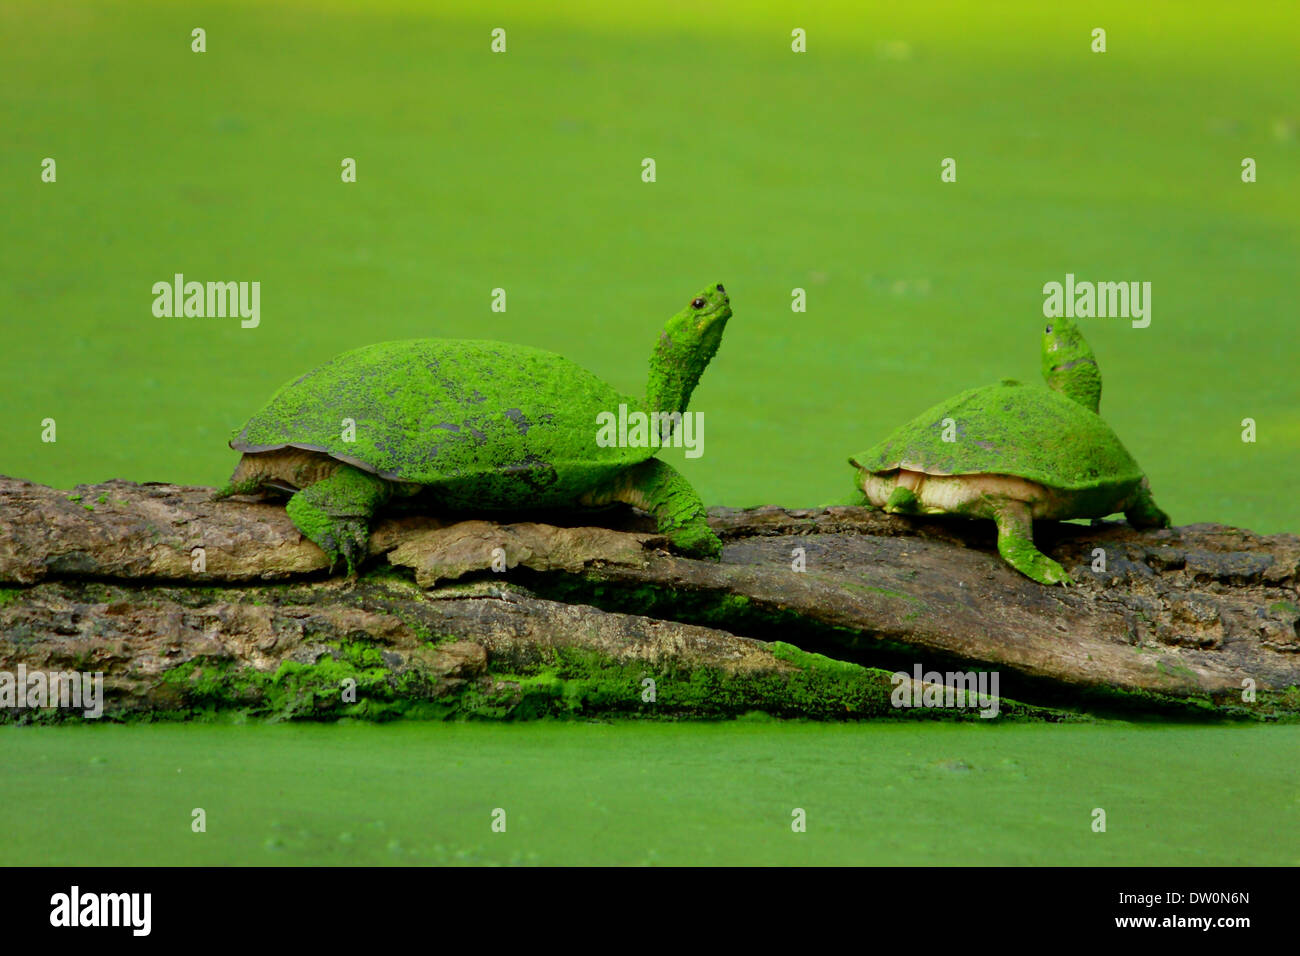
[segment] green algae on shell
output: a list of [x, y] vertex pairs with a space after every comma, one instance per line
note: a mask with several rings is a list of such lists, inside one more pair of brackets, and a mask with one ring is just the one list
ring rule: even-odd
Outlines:
[[[1006, 381], [999, 384], [967, 390], [930, 408], [875, 445], [849, 460], [857, 467], [873, 472], [885, 472], [900, 468], [935, 475], [999, 474], [1018, 477], [1065, 491], [1104, 490], [1119, 492], [1142, 481], [1143, 472], [1107, 423], [1097, 415], [1053, 389]], [[956, 441], [943, 441], [947, 429], [955, 431]]]
[[[559, 355], [527, 346], [488, 341], [423, 339], [381, 343], [351, 350], [281, 387], [232, 439], [231, 447], [249, 454], [289, 448], [317, 451], [389, 480], [439, 486], [447, 499], [465, 498], [467, 503], [504, 506], [526, 500], [538, 505], [568, 502], [600, 480], [600, 475], [633, 465], [656, 454], [653, 447], [602, 447], [596, 443], [596, 415], [626, 405], [638, 408], [639, 401], [616, 391], [584, 368]], [[345, 418], [355, 423], [347, 441], [343, 439]]]

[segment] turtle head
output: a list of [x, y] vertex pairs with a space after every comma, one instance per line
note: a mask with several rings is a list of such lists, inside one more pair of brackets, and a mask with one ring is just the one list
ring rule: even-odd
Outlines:
[[1098, 412], [1101, 394], [1101, 376], [1094, 353], [1078, 328], [1071, 320], [1064, 317], [1051, 317], [1045, 321], [1042, 342], [1042, 374], [1048, 386], [1094, 412]]
[[718, 349], [724, 329], [732, 314], [727, 293], [721, 282], [710, 285], [690, 299], [684, 308], [670, 319], [658, 338], [651, 356], [647, 396], [647, 410], [653, 412], [684, 412], [702, 373]]

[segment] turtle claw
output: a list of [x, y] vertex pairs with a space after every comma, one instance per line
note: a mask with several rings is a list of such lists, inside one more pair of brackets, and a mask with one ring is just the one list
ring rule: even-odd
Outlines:
[[328, 574], [333, 576], [340, 560], [344, 556], [342, 555], [335, 539], [332, 535], [327, 535], [321, 542], [312, 542], [317, 544], [329, 559]]
[[1061, 584], [1068, 587], [1076, 583], [1059, 563], [1043, 554], [1040, 561], [1035, 561], [1027, 575], [1039, 583], [1046, 585]]
[[369, 530], [366, 521], [354, 518], [335, 518], [333, 530], [325, 536], [325, 544], [321, 546], [331, 558], [331, 573], [340, 556], [344, 561], [347, 568], [348, 577], [355, 578], [359, 567], [368, 557], [368, 546]]
[[349, 577], [355, 577], [359, 566], [368, 556], [369, 523], [363, 518], [329, 516], [313, 506], [309, 501], [297, 502], [297, 496], [290, 503], [290, 516], [301, 533], [320, 548], [329, 559], [329, 571], [331, 575], [341, 558], [345, 563]]
[[722, 552], [722, 542], [706, 523], [685, 528], [671, 535], [669, 541], [676, 550], [688, 557], [715, 561], [720, 559]]

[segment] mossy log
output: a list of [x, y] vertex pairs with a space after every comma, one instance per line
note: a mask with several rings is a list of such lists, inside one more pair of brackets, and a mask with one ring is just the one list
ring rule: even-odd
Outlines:
[[[1079, 583], [1070, 589], [1042, 587], [1005, 566], [997, 556], [992, 523], [893, 516], [863, 508], [711, 510], [710, 523], [727, 545], [721, 564], [674, 556], [636, 512], [515, 516], [509, 522], [395, 513], [378, 522], [369, 541], [371, 559], [355, 581], [331, 572], [326, 555], [299, 535], [280, 504], [241, 498], [212, 502], [212, 489], [114, 481], [63, 491], [0, 477], [0, 670], [103, 672], [106, 716], [160, 718], [229, 713], [291, 717], [418, 715], [508, 717], [554, 714], [726, 717], [749, 712], [818, 718], [975, 717], [975, 707], [894, 708], [892, 672], [922, 670], [919, 691], [936, 671], [998, 674], [1002, 718], [1071, 719], [1090, 714], [1173, 713], [1182, 716], [1293, 719], [1300, 713], [1300, 538], [1204, 524], [1142, 533], [1119, 523], [1039, 524], [1037, 540]], [[63, 719], [65, 712], [6, 709], [0, 720]]]

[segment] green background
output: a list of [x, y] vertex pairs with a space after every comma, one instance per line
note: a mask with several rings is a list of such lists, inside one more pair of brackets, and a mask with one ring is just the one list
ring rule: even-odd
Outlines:
[[[809, 505], [841, 497], [852, 478], [844, 459], [948, 394], [1005, 376], [1036, 378], [1044, 282], [1079, 279], [1152, 281], [1152, 326], [1139, 331], [1120, 318], [1083, 321], [1105, 375], [1104, 413], [1150, 475], [1157, 498], [1178, 523], [1215, 520], [1272, 532], [1297, 528], [1294, 480], [1300, 443], [1294, 284], [1300, 253], [1300, 118], [1295, 4], [1252, 4], [1248, 14], [1223, 4], [896, 4], [571, 4], [543, 15], [536, 4], [244, 4], [44, 3], [5, 4], [0, 78], [7, 140], [0, 163], [7, 226], [0, 311], [6, 317], [0, 471], [60, 486], [115, 477], [219, 485], [234, 465], [226, 439], [281, 383], [346, 349], [378, 340], [426, 336], [503, 338], [562, 352], [626, 391], [642, 392], [649, 349], [662, 323], [708, 281], [726, 283], [736, 315], [692, 406], [706, 417], [705, 455], [684, 468], [708, 503]], [[262, 326], [246, 331], [233, 319], [155, 319], [151, 285], [179, 271], [192, 279], [261, 281]], [[507, 28], [508, 53], [491, 54], [489, 31]], [[58, 183], [40, 183], [40, 159], [57, 159]], [[1108, 29], [1108, 52], [1090, 52], [1092, 27]], [[1241, 183], [1242, 157], [1258, 160], [1259, 182]], [[340, 182], [341, 158], [357, 159], [358, 183]], [[189, 51], [193, 26], [206, 28], [208, 53]], [[808, 53], [790, 52], [792, 27], [808, 31]], [[940, 182], [942, 158], [958, 160], [958, 182]], [[808, 290], [808, 312], [790, 312], [792, 288]], [[58, 443], [39, 441], [44, 417], [58, 422]], [[490, 312], [490, 291], [506, 289], [508, 312]], [[641, 182], [642, 158], [657, 160], [657, 183]], [[1258, 442], [1240, 441], [1244, 417], [1256, 419]]]
[[[852, 475], [844, 459], [946, 395], [1005, 376], [1036, 378], [1044, 283], [1064, 279], [1151, 281], [1152, 325], [1139, 331], [1121, 319], [1082, 320], [1106, 378], [1102, 411], [1149, 474], [1157, 499], [1177, 523], [1216, 520], [1268, 532], [1300, 529], [1294, 495], [1300, 438], [1294, 289], [1300, 217], [1300, 32], [1295, 4], [655, 3], [401, 3], [10, 3], [0, 8], [2, 254], [0, 261], [0, 472], [62, 487], [113, 478], [219, 485], [235, 464], [225, 439], [282, 382], [346, 349], [374, 341], [421, 336], [504, 338], [562, 352], [626, 391], [642, 391], [649, 349], [663, 322], [707, 282], [725, 282], [736, 314], [691, 406], [707, 419], [703, 458], [668, 453], [711, 504], [817, 504], [843, 497]], [[1294, 862], [1275, 839], [1277, 825], [1296, 826], [1293, 729], [812, 727], [717, 727], [99, 728], [3, 732], [27, 770], [0, 781], [5, 805], [33, 807], [0, 820], [0, 856], [7, 862], [313, 862], [383, 859], [398, 862]], [[234, 319], [155, 319], [150, 286], [179, 272], [191, 279], [261, 281], [262, 326], [244, 331]], [[511, 754], [528, 763], [525, 823], [498, 846], [479, 831]], [[440, 758], [465, 761], [432, 802], [406, 768]], [[837, 824], [790, 842], [787, 806], [817, 801]], [[746, 803], [761, 758], [788, 768], [761, 808]], [[588, 798], [618, 810], [611, 843], [590, 840]], [[175, 750], [207, 773], [207, 796], [172, 781]], [[220, 810], [203, 845], [188, 830], [188, 810], [207, 801]], [[321, 783], [360, 774], [369, 759], [386, 789]], [[1109, 835], [1088, 831], [1092, 806], [1113, 807]], [[491, 28], [507, 29], [508, 53], [489, 52]], [[279, 786], [278, 767], [300, 767], [292, 793]], [[358, 183], [340, 182], [342, 158], [358, 160]], [[1108, 30], [1108, 52], [1090, 52], [1092, 28]], [[792, 28], [807, 30], [808, 53], [790, 52]], [[193, 27], [207, 29], [207, 53], [189, 51]], [[942, 158], [957, 159], [958, 182], [940, 182]], [[790, 312], [792, 288], [807, 289], [808, 312]], [[45, 156], [58, 161], [57, 184], [39, 181]], [[334, 856], [342, 832], [368, 850]], [[1258, 183], [1240, 181], [1244, 156], [1258, 161]], [[507, 289], [508, 312], [489, 311], [495, 287]], [[58, 443], [40, 442], [44, 418], [57, 420]], [[657, 160], [657, 183], [641, 182], [642, 158]], [[1240, 441], [1245, 417], [1257, 421], [1258, 442]], [[566, 790], [595, 762], [607, 774]], [[44, 856], [51, 832], [78, 836]], [[885, 787], [895, 787], [893, 812], [878, 812]], [[930, 772], [957, 759], [976, 769]], [[387, 820], [383, 840], [363, 828]]]

